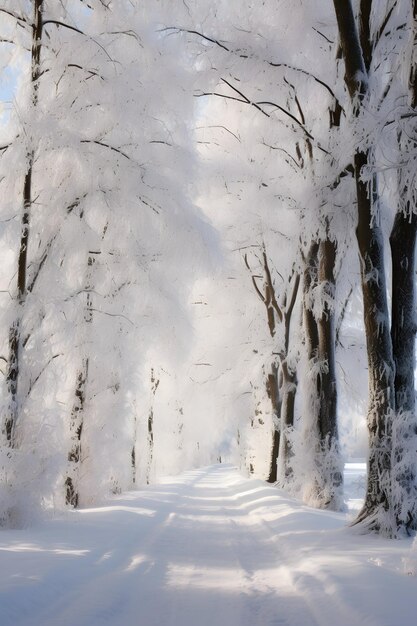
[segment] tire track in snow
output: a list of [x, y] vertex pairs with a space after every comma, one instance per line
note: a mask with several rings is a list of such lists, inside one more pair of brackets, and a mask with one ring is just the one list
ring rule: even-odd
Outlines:
[[341, 590], [332, 576], [326, 573], [323, 566], [313, 574], [296, 565], [292, 566], [288, 565], [294, 560], [294, 555], [289, 547], [285, 545], [285, 540], [271, 529], [271, 525], [258, 513], [254, 512], [253, 515], [258, 525], [263, 529], [263, 533], [268, 537], [283, 565], [282, 567], [292, 586], [304, 600], [314, 618], [314, 623], [324, 626], [334, 626], [336, 622], [340, 626], [382, 626], [379, 621], [357, 609], [345, 600], [340, 592]]
[[45, 526], [37, 535], [35, 530], [26, 542], [32, 546], [24, 555], [24, 539], [20, 540], [21, 550], [11, 553], [16, 573], [22, 562], [37, 572], [36, 581], [30, 577], [32, 570], [26, 570], [26, 579], [10, 577], [11, 600], [8, 587], [0, 598], [6, 601], [6, 613], [0, 612], [1, 626], [139, 626], [304, 626], [382, 626], [374, 619], [351, 604], [343, 581], [348, 579], [340, 568], [345, 566], [331, 561], [331, 545], [322, 560], [320, 550], [324, 543], [320, 536], [323, 520], [329, 529], [339, 529], [343, 523], [342, 518], [321, 517], [317, 527], [317, 515], [282, 497], [276, 489], [262, 482], [243, 478], [232, 467], [218, 466], [188, 473], [164, 483], [112, 499], [107, 505], [96, 509], [77, 511], [64, 519]]
[[[194, 489], [197, 493], [194, 500], [195, 506], [200, 506], [200, 516], [214, 520], [223, 520], [222, 531], [228, 543], [228, 556], [226, 562], [223, 558], [223, 566], [233, 572], [234, 583], [233, 590], [236, 617], [234, 621], [222, 621], [212, 623], [260, 626], [316, 626], [317, 622], [304, 599], [295, 592], [290, 578], [271, 548], [268, 533], [265, 541], [260, 523], [253, 529], [253, 519], [242, 509], [241, 502], [248, 498], [251, 504], [253, 483], [246, 480], [229, 468], [229, 469], [211, 473], [196, 484]], [[232, 488], [224, 485], [225, 471], [229, 474], [228, 482], [235, 484]], [[192, 517], [192, 508], [183, 503], [184, 513]], [[216, 590], [221, 594], [222, 582], [220, 577]], [[194, 517], [198, 517], [198, 512], [194, 509]], [[262, 490], [272, 488], [262, 485]], [[210, 527], [205, 533], [210, 535]]]
[[246, 574], [248, 585], [245, 591], [248, 617], [248, 622], [257, 626], [318, 626], [314, 616], [305, 600], [292, 583], [291, 576], [280, 558], [279, 552], [271, 547], [268, 534], [263, 533], [261, 523], [253, 524], [249, 513], [239, 519], [231, 518], [231, 524], [234, 529], [236, 557], [242, 569]]

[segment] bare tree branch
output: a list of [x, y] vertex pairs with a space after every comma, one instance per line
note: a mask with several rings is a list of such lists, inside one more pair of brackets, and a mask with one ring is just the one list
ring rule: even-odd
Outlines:
[[265, 305], [267, 304], [266, 297], [262, 293], [259, 288], [256, 282], [256, 278], [260, 279], [263, 277], [252, 274], [252, 270], [249, 264], [247, 253], [245, 253], [244, 257], [244, 261], [247, 268], [251, 274], [251, 279], [254, 287], [257, 294], [261, 300]]
[[121, 155], [127, 159], [128, 160], [132, 161], [132, 158], [124, 152], [118, 148], [115, 147], [109, 144], [102, 142], [98, 140], [81, 140], [81, 143], [86, 144], [95, 144], [113, 151]]
[[336, 345], [340, 345], [343, 347], [340, 341], [340, 335], [341, 329], [345, 316], [349, 302], [353, 292], [353, 287], [351, 286], [343, 305], [337, 324], [336, 330], [335, 333], [335, 341]]
[[229, 48], [227, 47], [218, 40], [207, 36], [195, 30], [175, 27], [166, 27], [159, 30], [159, 32], [166, 32], [170, 31], [178, 33], [184, 33], [193, 34], [198, 36], [206, 41], [214, 44], [228, 52], [234, 52]]
[[259, 105], [259, 103], [255, 103], [255, 102], [248, 99], [244, 94], [225, 79], [221, 77], [221, 81], [225, 83], [228, 86], [236, 93], [242, 97], [246, 103], [251, 105], [258, 109], [261, 112], [268, 117], [270, 117], [270, 115], [262, 109]]
[[[179, 33], [186, 33], [198, 36], [199, 37], [204, 40], [214, 44], [226, 51], [239, 57], [245, 59], [250, 58], [254, 58], [254, 55], [244, 54], [225, 45], [225, 44], [214, 38], [209, 37], [198, 31], [190, 29], [175, 27], [165, 27], [158, 32], [167, 32], [169, 31]], [[332, 97], [336, 102], [340, 104], [335, 94], [328, 84], [310, 72], [301, 68], [296, 67], [289, 64], [275, 62], [263, 59], [257, 59], [275, 68], [284, 68], [311, 78], [325, 89]]]
[[273, 146], [269, 144], [264, 141], [262, 141], [262, 145], [269, 148], [273, 150], [281, 151], [282, 152], [293, 162], [297, 169], [299, 169], [299, 164], [296, 160], [288, 151], [283, 148], [277, 146]]
[[31, 381], [27, 392], [26, 397], [27, 398], [29, 397], [33, 389], [33, 388], [47, 368], [52, 361], [57, 358], [64, 355], [61, 353], [59, 354], [53, 355], [47, 362], [36, 377]]
[[23, 22], [24, 24], [28, 26], [30, 25], [28, 21], [22, 16], [13, 11], [4, 8], [0, 8], [0, 12], [3, 13], [7, 14], [8, 16], [12, 17], [19, 22]]
[[267, 301], [265, 297], [262, 293], [257, 285], [256, 280], [257, 277], [256, 277], [252, 275], [251, 278], [252, 282], [256, 292], [261, 300], [265, 305], [267, 305]]
[[94, 42], [99, 48], [103, 50], [103, 51], [109, 59], [110, 61], [114, 62], [114, 61], [109, 54], [105, 48], [94, 38], [75, 27], [60, 21], [56, 20], [49, 19], [44, 21], [43, 24], [44, 27], [48, 25], [48, 24], [52, 24], [57, 26], [61, 26], [84, 36]]
[[279, 321], [282, 322], [283, 320], [283, 314], [280, 308], [276, 299], [274, 286], [266, 254], [265, 246], [263, 246], [263, 254], [264, 268], [266, 279], [267, 284], [270, 294], [270, 301], [272, 305], [278, 316]]
[[104, 311], [100, 309], [92, 308], [91, 307], [91, 311], [112, 317], [118, 317], [124, 319], [128, 322], [133, 326], [135, 326], [134, 322], [128, 318], [128, 317], [122, 314], [117, 314]]
[[241, 139], [234, 133], [229, 129], [226, 127], [222, 125], [208, 125], [206, 126], [196, 127], [196, 130], [199, 130], [209, 128], [219, 128], [224, 130], [230, 134], [240, 143], [241, 143]]

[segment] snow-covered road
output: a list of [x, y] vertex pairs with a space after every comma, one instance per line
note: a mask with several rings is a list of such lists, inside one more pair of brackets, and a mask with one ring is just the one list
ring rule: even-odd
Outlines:
[[347, 528], [345, 515], [308, 509], [262, 481], [245, 479], [231, 466], [220, 465], [189, 472], [158, 485], [117, 497], [103, 507], [76, 511], [32, 529], [0, 532], [0, 626], [298, 626], [407, 626], [414, 623], [417, 612], [417, 555], [411, 540], [391, 542], [372, 537], [356, 536]]

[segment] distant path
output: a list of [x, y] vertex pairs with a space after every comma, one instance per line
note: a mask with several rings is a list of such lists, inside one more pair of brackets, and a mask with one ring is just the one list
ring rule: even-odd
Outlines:
[[[380, 594], [378, 584], [370, 589], [369, 582], [378, 570], [370, 559], [355, 562], [355, 553], [347, 543], [357, 541], [344, 527], [345, 521], [342, 515], [310, 510], [281, 495], [278, 490], [260, 481], [243, 479], [233, 467], [221, 465], [189, 472], [161, 484], [115, 498], [107, 506], [74, 512], [64, 518], [29, 531], [7, 531], [0, 535], [0, 626], [386, 626], [391, 626], [388, 616], [374, 614], [373, 603]], [[401, 618], [393, 626], [402, 626]]]

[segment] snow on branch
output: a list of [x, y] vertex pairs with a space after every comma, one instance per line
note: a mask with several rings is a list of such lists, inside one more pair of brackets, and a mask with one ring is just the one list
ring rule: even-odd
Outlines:
[[196, 30], [177, 27], [165, 27], [158, 32], [163, 32], [186, 33], [197, 36], [204, 40], [214, 44], [226, 51], [243, 59], [251, 58], [266, 64], [274, 68], [283, 68], [302, 75], [312, 79], [329, 93], [337, 105], [341, 106], [334, 92], [327, 83], [310, 72], [304, 69], [285, 63], [272, 61], [258, 58], [253, 54], [246, 54], [227, 46], [219, 40], [210, 37]]

